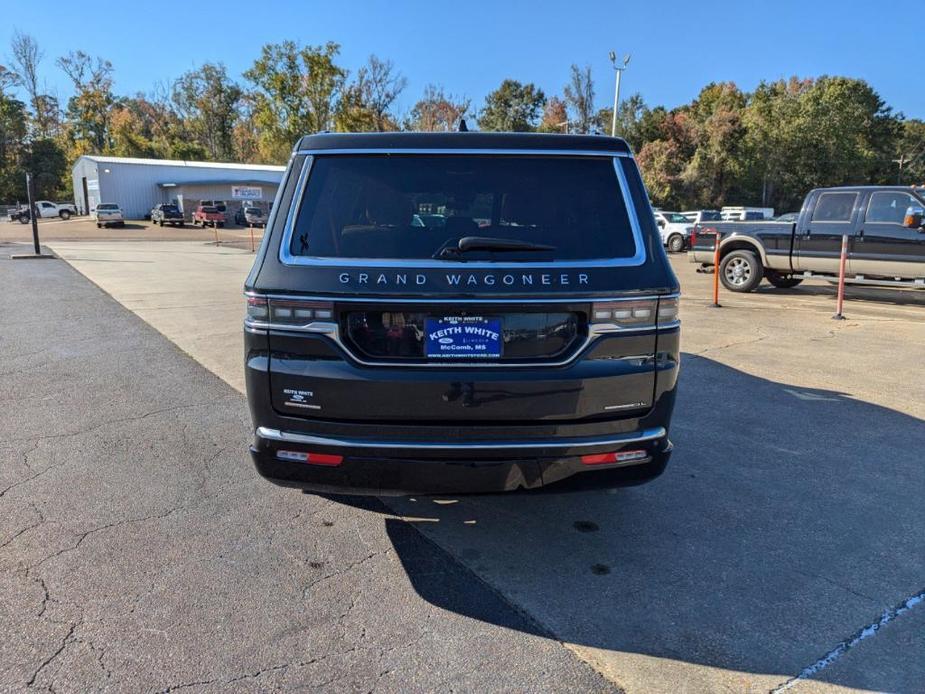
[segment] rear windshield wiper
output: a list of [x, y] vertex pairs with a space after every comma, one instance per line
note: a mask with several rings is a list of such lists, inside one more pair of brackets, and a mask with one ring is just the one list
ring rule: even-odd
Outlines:
[[471, 251], [553, 251], [557, 247], [553, 246], [514, 239], [472, 236], [468, 236], [459, 239], [455, 247], [451, 245], [444, 246], [435, 254], [434, 258], [454, 258]]

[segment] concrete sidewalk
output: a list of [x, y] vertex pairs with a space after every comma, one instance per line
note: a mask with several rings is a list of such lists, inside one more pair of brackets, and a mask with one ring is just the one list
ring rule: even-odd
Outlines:
[[[722, 294], [723, 310], [708, 308], [710, 276], [696, 275], [684, 258], [672, 259], [682, 281], [683, 359], [681, 387], [672, 435], [677, 449], [668, 473], [653, 484], [616, 492], [387, 500], [401, 516], [420, 518], [419, 529], [610, 679], [631, 692], [796, 690], [800, 691], [875, 690], [918, 692], [925, 688], [921, 605], [898, 609], [925, 590], [925, 504], [925, 469], [920, 463], [925, 444], [925, 380], [916, 376], [915, 365], [925, 364], [925, 294], [863, 289], [845, 306], [849, 321], [832, 322], [833, 291], [824, 284], [745, 295]], [[253, 258], [247, 253], [184, 244], [54, 244], [61, 256], [226, 381], [241, 390], [241, 285]], [[419, 595], [446, 611], [466, 613], [450, 596], [419, 587]], [[882, 628], [869, 629], [886, 615]]]
[[47, 244], [53, 251], [123, 305], [147, 322], [212, 372], [243, 393], [243, 337], [241, 328], [244, 314], [243, 285], [255, 256], [248, 251], [200, 242], [58, 242]]

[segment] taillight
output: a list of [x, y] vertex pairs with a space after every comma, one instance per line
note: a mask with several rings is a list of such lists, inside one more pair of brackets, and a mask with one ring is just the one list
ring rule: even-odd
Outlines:
[[620, 328], [628, 328], [655, 325], [658, 299], [635, 300], [594, 303], [592, 307], [591, 322], [595, 324], [608, 324]]
[[302, 325], [315, 320], [331, 320], [333, 316], [333, 305], [328, 302], [322, 302], [295, 300], [269, 299], [269, 314], [271, 323], [289, 325]]
[[302, 327], [316, 321], [331, 321], [333, 317], [333, 303], [325, 302], [289, 299], [279, 299], [250, 296], [247, 299], [247, 317], [249, 321], [282, 326]]
[[663, 297], [659, 299], [657, 314], [657, 327], [667, 327], [679, 320], [679, 297]]
[[667, 327], [679, 320], [679, 297], [662, 297], [649, 299], [603, 302], [597, 302], [592, 305], [591, 322], [593, 326], [597, 326], [598, 332], [616, 331], [634, 328]]
[[247, 296], [246, 319], [257, 322], [267, 322], [268, 315], [268, 303], [266, 297]]

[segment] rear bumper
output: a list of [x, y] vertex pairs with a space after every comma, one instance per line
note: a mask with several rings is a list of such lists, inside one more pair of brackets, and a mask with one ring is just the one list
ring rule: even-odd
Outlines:
[[[282, 431], [260, 427], [256, 431], [251, 453], [258, 472], [276, 484], [321, 492], [387, 495], [419, 493], [482, 493], [538, 489], [555, 483], [554, 490], [601, 488], [639, 484], [657, 477], [665, 468], [672, 449], [664, 428], [658, 427], [631, 432], [580, 438], [554, 438], [538, 440], [500, 440], [444, 442], [384, 439], [349, 439]], [[344, 456], [340, 465], [317, 465], [280, 459], [279, 451], [308, 452]], [[629, 463], [584, 464], [582, 455], [625, 452], [645, 451], [645, 457]]]

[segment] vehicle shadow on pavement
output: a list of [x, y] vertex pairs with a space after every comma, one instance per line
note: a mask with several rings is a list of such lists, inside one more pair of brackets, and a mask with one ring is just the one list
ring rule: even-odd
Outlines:
[[[925, 541], [924, 468], [925, 428], [921, 419], [853, 398], [849, 394], [764, 380], [706, 358], [687, 355], [671, 436], [677, 449], [665, 475], [646, 486], [584, 493], [390, 498], [374, 510], [393, 515], [384, 521], [398, 557], [420, 597], [442, 608], [491, 622], [481, 606], [459, 601], [451, 586], [443, 585], [417, 544], [406, 541], [410, 524], [455, 558], [559, 640], [606, 651], [602, 658], [636, 654], [668, 660], [769, 676], [782, 683], [807, 668], [880, 615], [925, 588]], [[910, 654], [901, 667], [825, 668], [816, 678], [852, 687], [903, 692], [925, 676], [925, 666]]]

